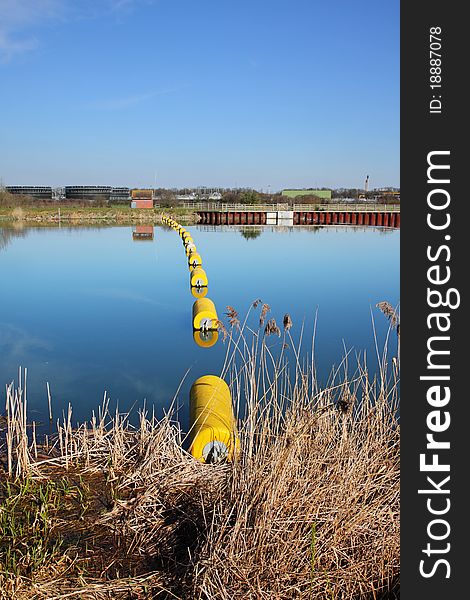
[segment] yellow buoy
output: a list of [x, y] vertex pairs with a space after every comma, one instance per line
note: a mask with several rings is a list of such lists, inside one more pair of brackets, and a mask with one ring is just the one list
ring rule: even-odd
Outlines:
[[218, 318], [215, 306], [212, 300], [208, 298], [198, 298], [193, 305], [193, 329], [201, 330], [218, 329]]
[[219, 336], [218, 331], [214, 330], [203, 331], [195, 330], [193, 333], [193, 338], [195, 342], [199, 347], [206, 348], [211, 347], [215, 345], [217, 341]]
[[200, 255], [196, 252], [192, 252], [189, 256], [188, 259], [188, 263], [191, 270], [196, 267], [202, 265], [202, 259]]
[[207, 375], [197, 379], [193, 384], [190, 391], [190, 452], [193, 457], [202, 462], [209, 463], [216, 463], [225, 460], [233, 460], [240, 447], [232, 405], [230, 390], [226, 383], [221, 378], [211, 375]]
[[189, 245], [192, 244], [194, 245], [194, 241], [192, 237], [190, 236], [186, 236], [183, 240], [183, 244], [185, 248]]
[[207, 275], [203, 268], [198, 266], [191, 271], [190, 276], [190, 283], [192, 287], [201, 287], [208, 286], [208, 280]]
[[186, 256], [188, 256], [189, 257], [192, 253], [196, 253], [197, 251], [196, 247], [194, 243], [191, 243], [187, 245], [185, 249]]

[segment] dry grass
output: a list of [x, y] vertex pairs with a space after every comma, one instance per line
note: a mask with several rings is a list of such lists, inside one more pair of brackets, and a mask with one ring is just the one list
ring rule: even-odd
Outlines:
[[13, 219], [17, 221], [22, 221], [24, 218], [25, 213], [22, 207], [17, 207], [13, 209], [11, 213]]
[[[205, 465], [194, 461], [184, 449], [184, 437], [178, 424], [169, 416], [160, 421], [142, 411], [138, 427], [131, 427], [127, 415], [109, 414], [106, 395], [99, 413], [76, 430], [72, 428], [71, 408], [46, 449], [25, 439], [25, 394], [9, 387], [5, 428], [9, 435], [5, 451], [5, 473], [0, 478], [3, 488], [11, 481], [57, 482], [66, 479], [68, 486], [57, 505], [55, 487], [50, 495], [56, 504], [50, 509], [47, 553], [37, 569], [22, 568], [31, 549], [5, 537], [7, 545], [19, 553], [18, 571], [13, 575], [5, 570], [5, 552], [0, 555], [0, 585], [4, 598], [179, 598], [183, 600], [276, 599], [340, 599], [393, 597], [398, 588], [399, 562], [399, 427], [396, 420], [397, 382], [392, 380], [371, 381], [365, 368], [359, 365], [355, 374], [338, 381], [336, 375], [325, 390], [318, 387], [313, 361], [301, 363], [299, 346], [294, 347], [288, 319], [281, 339], [264, 336], [264, 330], [254, 331], [248, 340], [247, 326], [236, 319], [228, 327], [227, 356], [223, 374], [230, 383], [239, 418], [242, 452], [235, 464]], [[291, 344], [295, 373], [288, 374], [286, 339]], [[22, 515], [32, 490], [21, 496]]]

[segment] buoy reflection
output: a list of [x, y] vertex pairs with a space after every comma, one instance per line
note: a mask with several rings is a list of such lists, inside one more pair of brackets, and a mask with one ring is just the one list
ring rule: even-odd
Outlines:
[[196, 344], [200, 347], [206, 348], [214, 346], [216, 344], [219, 335], [217, 330], [204, 330], [206, 331], [198, 330], [193, 330], [193, 338]]
[[196, 299], [203, 298], [207, 295], [208, 291], [208, 287], [191, 287], [191, 293]]

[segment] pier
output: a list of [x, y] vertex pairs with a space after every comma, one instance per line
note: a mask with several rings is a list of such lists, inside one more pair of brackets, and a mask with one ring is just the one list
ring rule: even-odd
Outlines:
[[370, 204], [331, 204], [322, 206], [296, 205], [290, 207], [286, 205], [213, 205], [201, 203], [201, 206], [194, 206], [199, 218], [199, 223], [215, 225], [352, 225], [400, 228], [400, 205]]

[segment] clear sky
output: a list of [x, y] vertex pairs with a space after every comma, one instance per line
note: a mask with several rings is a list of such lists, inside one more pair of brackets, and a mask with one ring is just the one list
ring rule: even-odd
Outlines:
[[248, 186], [272, 191], [288, 187], [363, 187], [365, 176], [370, 175], [369, 187], [399, 186], [399, 1], [355, 0], [91, 0], [0, 0], [0, 175], [4, 184], [71, 185], [89, 184], [149, 186], [178, 187], [189, 186]]

